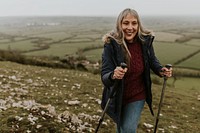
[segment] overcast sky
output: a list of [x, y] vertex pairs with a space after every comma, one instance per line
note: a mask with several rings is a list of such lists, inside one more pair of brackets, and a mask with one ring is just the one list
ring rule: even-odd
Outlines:
[[114, 16], [118, 15], [120, 11], [127, 7], [136, 9], [140, 15], [200, 15], [200, 0], [0, 0], [0, 16], [44, 16], [48, 15], [49, 16], [53, 15], [53, 16], [57, 15], [61, 16], [65, 15], [78, 16]]

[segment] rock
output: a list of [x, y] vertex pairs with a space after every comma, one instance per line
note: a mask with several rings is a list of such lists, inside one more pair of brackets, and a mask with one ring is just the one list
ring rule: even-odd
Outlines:
[[173, 125], [172, 125], [170, 126], [169, 127], [169, 128], [176, 129], [177, 129], [177, 126]]
[[149, 130], [149, 128], [153, 128], [153, 125], [147, 123], [143, 123], [144, 127], [148, 128]]
[[89, 105], [86, 103], [84, 103], [84, 105], [83, 103], [81, 107], [85, 108]]
[[101, 99], [97, 99], [95, 100], [100, 106], [101, 102]]
[[6, 105], [6, 101], [2, 99], [0, 99], [0, 110], [3, 109], [1, 110], [6, 110], [7, 109]]
[[79, 105], [80, 103], [80, 101], [76, 100], [72, 101], [68, 101], [68, 105]]
[[198, 95], [197, 100], [200, 101], [200, 95]]

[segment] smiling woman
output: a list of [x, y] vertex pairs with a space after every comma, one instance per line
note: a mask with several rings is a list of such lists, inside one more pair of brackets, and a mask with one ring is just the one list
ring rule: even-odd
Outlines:
[[[161, 77], [164, 76], [171, 77], [172, 69], [168, 69], [162, 66], [158, 60], [154, 53], [153, 45], [152, 45], [154, 37], [152, 32], [145, 29], [142, 25], [138, 14], [135, 10], [127, 8], [122, 11], [117, 18], [116, 27], [113, 31], [105, 35], [103, 39], [104, 41], [104, 48], [102, 56], [102, 65], [101, 78], [104, 85], [102, 100], [102, 108], [107, 110], [107, 114], [113, 119], [117, 126], [117, 133], [136, 133], [142, 110], [146, 101], [153, 116], [152, 103], [151, 80], [150, 69], [154, 71], [154, 73]], [[120, 64], [125, 62], [127, 64], [127, 68], [120, 67]], [[116, 90], [116, 94], [113, 96], [111, 92], [112, 89]], [[106, 104], [109, 100], [110, 105]], [[116, 87], [116, 82], [118, 83]], [[110, 99], [111, 97], [111, 103], [109, 99]]]

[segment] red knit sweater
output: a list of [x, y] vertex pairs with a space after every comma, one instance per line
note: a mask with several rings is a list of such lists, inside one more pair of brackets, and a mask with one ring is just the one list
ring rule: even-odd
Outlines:
[[125, 105], [131, 102], [132, 102], [145, 99], [146, 98], [145, 94], [145, 90], [143, 78], [144, 64], [142, 53], [142, 51], [140, 43], [136, 42], [135, 42], [131, 44], [128, 44], [128, 48], [131, 54], [130, 65], [130, 66], [124, 78], [125, 78], [125, 87], [123, 97], [123, 105]]

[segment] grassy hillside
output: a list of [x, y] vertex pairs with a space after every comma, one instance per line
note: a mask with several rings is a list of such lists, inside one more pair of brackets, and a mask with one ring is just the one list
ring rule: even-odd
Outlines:
[[[64, 69], [55, 69], [43, 67], [39, 67], [24, 65], [8, 62], [0, 62], [0, 120], [0, 133], [28, 133], [67, 133], [72, 132], [77, 133], [83, 133], [94, 132], [101, 114], [100, 104], [101, 100], [102, 86], [99, 75], [94, 75], [90, 73]], [[200, 106], [199, 102], [200, 94], [199, 86], [194, 87], [180, 86], [183, 82], [189, 84], [190, 84], [190, 80], [180, 81], [176, 86], [176, 88], [171, 87], [171, 80], [169, 80], [169, 84], [166, 89], [164, 101], [162, 108], [159, 124], [159, 132], [188, 133], [197, 133], [200, 129], [200, 109], [199, 111]], [[146, 104], [145, 106], [139, 127], [139, 133], [148, 132], [152, 131], [151, 125], [153, 125], [155, 118], [151, 116]], [[115, 133], [115, 127], [112, 121], [106, 116], [105, 120], [99, 131], [101, 133]], [[158, 103], [162, 86], [153, 84], [153, 91], [154, 97], [153, 108], [156, 114], [157, 111]], [[198, 84], [198, 80], [192, 80], [194, 84]], [[162, 79], [160, 79], [160, 84], [162, 84]]]

